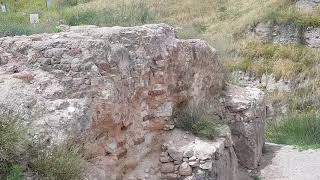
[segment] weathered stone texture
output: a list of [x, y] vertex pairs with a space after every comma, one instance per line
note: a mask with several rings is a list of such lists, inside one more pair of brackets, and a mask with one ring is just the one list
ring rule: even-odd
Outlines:
[[259, 41], [266, 42], [270, 42], [278, 44], [295, 44], [302, 43], [303, 37], [301, 36], [302, 32], [302, 30], [294, 25], [295, 24], [273, 24], [269, 22], [266, 23], [263, 22], [259, 23], [248, 32], [248, 38], [252, 38]]
[[307, 12], [311, 12], [316, 9], [316, 8], [320, 6], [320, 0], [298, 0], [296, 3], [296, 7], [300, 10]]
[[248, 88], [250, 87], [243, 88], [235, 86], [230, 85], [227, 89], [226, 94], [226, 106], [228, 110], [228, 117], [232, 135], [232, 139], [234, 143], [236, 153], [240, 163], [243, 166], [250, 169], [254, 169], [257, 168], [259, 162], [262, 154], [262, 149], [265, 142], [264, 131], [266, 114], [266, 110], [264, 96], [260, 90], [256, 88]]
[[313, 28], [309, 27], [309, 29], [308, 27], [304, 34], [304, 38], [307, 46], [313, 48], [320, 48], [320, 30], [319, 26], [318, 28]]
[[[167, 153], [172, 157], [171, 161], [172, 165], [174, 162], [179, 168], [173, 172], [169, 172], [161, 170], [161, 175], [162, 179], [166, 179], [168, 174], [176, 174], [176, 180], [179, 176], [181, 179], [196, 180], [238, 180], [238, 164], [236, 155], [233, 148], [232, 143], [230, 129], [226, 126], [222, 131], [221, 137], [219, 137], [212, 141], [202, 139], [195, 137], [189, 133], [184, 132], [179, 130], [174, 130], [167, 133], [164, 145], [168, 149], [164, 152]], [[165, 166], [169, 163], [160, 163]], [[161, 161], [161, 155], [160, 158]]]
[[168, 120], [171, 116], [174, 108], [179, 104], [194, 101], [212, 101], [222, 92], [224, 77], [222, 66], [218, 60], [216, 51], [200, 40], [181, 40], [177, 39], [173, 28], [162, 24], [128, 28], [117, 27], [109, 28], [98, 28], [93, 26], [79, 27], [65, 27], [66, 31], [56, 34], [43, 34], [28, 36], [0, 38], [0, 101], [1, 111], [13, 113], [24, 119], [25, 124], [33, 130], [31, 134], [36, 135], [50, 144], [58, 144], [63, 142], [71, 135], [87, 135], [85, 147], [90, 151], [87, 155], [103, 168], [108, 169], [114, 174], [125, 173], [115, 171], [127, 168], [115, 168], [118, 163], [118, 159], [126, 158], [128, 154], [134, 154], [135, 150], [140, 151], [133, 161], [123, 166], [128, 167], [134, 166], [134, 161], [139, 159], [150, 150], [151, 144], [155, 142], [152, 134], [162, 130], [168, 126]]

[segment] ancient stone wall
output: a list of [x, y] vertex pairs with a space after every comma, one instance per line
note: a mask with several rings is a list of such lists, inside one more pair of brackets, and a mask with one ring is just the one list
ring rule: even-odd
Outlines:
[[26, 125], [31, 130], [30, 135], [39, 138], [49, 144], [60, 144], [72, 136], [83, 137], [86, 154], [86, 158], [102, 169], [107, 169], [115, 176], [109, 179], [119, 178], [134, 165], [128, 164], [124, 159], [130, 157], [131, 164], [140, 161], [151, 149], [157, 138], [156, 134], [172, 127], [169, 120], [175, 107], [192, 102], [202, 101], [213, 102], [221, 94], [224, 83], [224, 73], [216, 52], [203, 41], [197, 40], [181, 40], [177, 39], [173, 28], [163, 24], [128, 28], [117, 27], [111, 28], [99, 28], [92, 26], [66, 28], [65, 32], [54, 34], [43, 34], [28, 36], [0, 38], [0, 104], [2, 113], [10, 112], [21, 118]]
[[[30, 138], [36, 138], [50, 145], [60, 144], [71, 138], [80, 139], [88, 165], [87, 179], [167, 179], [207, 179], [234, 180], [238, 179], [236, 153], [241, 162], [254, 169], [257, 165], [264, 141], [263, 136], [264, 124], [262, 95], [251, 89], [235, 89], [226, 92], [226, 97], [222, 97], [225, 83], [224, 72], [216, 51], [205, 42], [200, 40], [183, 40], [177, 39], [173, 28], [165, 24], [128, 27], [99, 28], [94, 26], [64, 27], [64, 32], [53, 34], [43, 34], [27, 36], [0, 38], [0, 113], [9, 113], [18, 117], [29, 131]], [[224, 134], [211, 141], [200, 139], [187, 132], [176, 130], [171, 119], [175, 109], [184, 107], [190, 104], [206, 103], [210, 109], [222, 114], [226, 112], [231, 129], [225, 128]], [[235, 131], [239, 134], [239, 139], [235, 138]], [[227, 104], [221, 103], [224, 98]], [[253, 102], [259, 106], [251, 106]]]

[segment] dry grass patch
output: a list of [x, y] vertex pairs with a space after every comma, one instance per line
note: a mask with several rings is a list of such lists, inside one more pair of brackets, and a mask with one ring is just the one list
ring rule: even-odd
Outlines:
[[227, 63], [225, 64], [230, 71], [238, 70], [250, 72], [254, 73], [257, 77], [261, 77], [264, 74], [273, 74], [277, 79], [283, 78], [288, 80], [292, 80], [296, 78], [306, 78], [317, 75], [317, 65], [319, 64], [320, 56], [319, 50], [315, 49], [308, 48], [300, 45], [288, 44], [290, 45], [284, 45], [268, 43], [254, 42], [246, 42], [240, 50], [241, 60], [234, 63]]

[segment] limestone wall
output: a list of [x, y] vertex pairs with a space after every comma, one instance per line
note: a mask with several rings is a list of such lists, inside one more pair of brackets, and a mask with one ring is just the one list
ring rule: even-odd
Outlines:
[[31, 130], [30, 135], [49, 144], [60, 144], [70, 137], [81, 137], [84, 141], [84, 147], [86, 151], [86, 158], [102, 169], [110, 170], [109, 174], [114, 174], [114, 178], [119, 178], [130, 168], [125, 159], [129, 159], [132, 163], [140, 161], [152, 148], [157, 139], [157, 133], [161, 133], [165, 129], [172, 129], [172, 125], [169, 120], [175, 107], [192, 102], [203, 101], [214, 102], [221, 93], [224, 83], [224, 74], [221, 64], [218, 60], [216, 51], [201, 40], [181, 40], [177, 39], [173, 28], [164, 24], [127, 28], [118, 27], [108, 28], [99, 28], [94, 26], [74, 27], [67, 27], [65, 32], [54, 34], [43, 34], [27, 36], [0, 38], [0, 104], [2, 113], [12, 113], [21, 118], [27, 127]]

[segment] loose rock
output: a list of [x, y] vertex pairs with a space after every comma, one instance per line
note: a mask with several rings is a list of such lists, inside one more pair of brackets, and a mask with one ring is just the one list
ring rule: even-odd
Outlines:
[[179, 170], [179, 174], [183, 176], [188, 176], [192, 175], [192, 169], [187, 162], [184, 162], [180, 165]]

